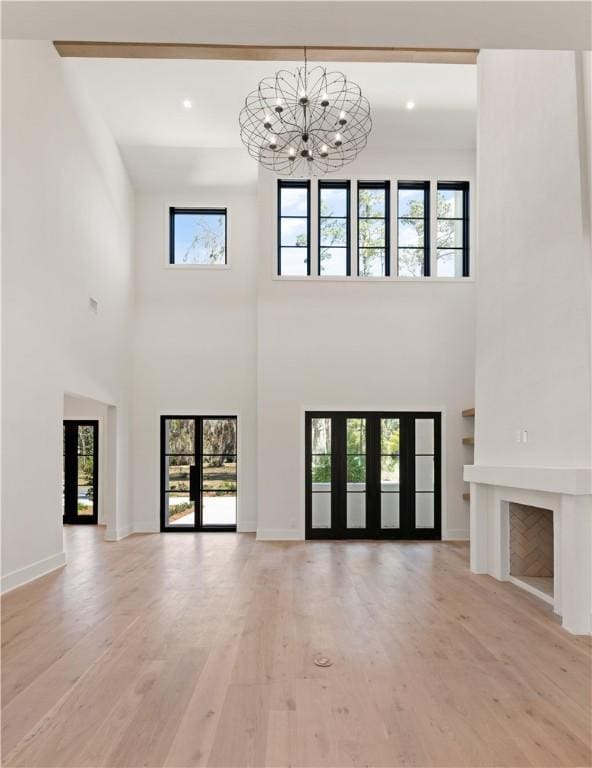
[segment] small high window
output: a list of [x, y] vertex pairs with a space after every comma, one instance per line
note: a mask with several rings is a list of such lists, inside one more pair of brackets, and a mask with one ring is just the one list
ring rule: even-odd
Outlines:
[[470, 268], [469, 261], [469, 182], [438, 182], [437, 191], [437, 277], [468, 277]]
[[398, 185], [398, 213], [397, 248], [398, 264], [397, 275], [405, 277], [421, 277], [430, 275], [430, 258], [429, 245], [430, 241], [429, 226], [429, 206], [430, 186], [428, 181], [420, 182], [413, 182], [401, 181]]
[[319, 203], [319, 275], [345, 276], [351, 274], [350, 257], [350, 182], [324, 181], [320, 180], [318, 185]]
[[171, 207], [169, 211], [170, 229], [170, 239], [169, 262], [173, 265], [221, 266], [227, 264], [227, 210], [223, 208], [181, 208]]
[[358, 274], [362, 276], [381, 277], [390, 275], [389, 221], [390, 191], [390, 185], [388, 181], [380, 182], [359, 182], [358, 187]]
[[306, 276], [310, 274], [310, 181], [278, 181], [278, 274], [284, 276]]

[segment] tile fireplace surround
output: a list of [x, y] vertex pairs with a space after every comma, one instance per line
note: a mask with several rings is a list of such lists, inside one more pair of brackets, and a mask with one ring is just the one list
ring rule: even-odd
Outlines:
[[470, 565], [472, 573], [487, 574], [504, 581], [509, 580], [537, 594], [537, 590], [519, 582], [510, 575], [510, 503], [551, 510], [553, 523], [553, 555], [554, 589], [553, 598], [538, 592], [540, 597], [551, 603], [555, 612], [562, 617], [562, 627], [573, 634], [592, 634], [592, 470], [585, 468], [500, 467], [476, 465], [467, 465], [464, 469], [464, 480], [470, 483]]

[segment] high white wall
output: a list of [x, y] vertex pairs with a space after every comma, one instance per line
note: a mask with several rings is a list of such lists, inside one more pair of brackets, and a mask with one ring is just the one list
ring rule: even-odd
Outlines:
[[[462, 409], [473, 405], [474, 379], [474, 284], [473, 280], [441, 281], [287, 280], [273, 279], [276, 256], [276, 179], [262, 173], [259, 186], [260, 236], [258, 298], [258, 536], [269, 538], [301, 538], [304, 531], [304, 411], [309, 409], [440, 410], [443, 414], [443, 537], [460, 538], [468, 537], [468, 505], [463, 500], [462, 466], [472, 460], [471, 449], [461, 445], [461, 438], [472, 427], [461, 416]], [[475, 151], [408, 151], [366, 152], [340, 175], [344, 178], [379, 179], [468, 179], [475, 189]], [[474, 275], [479, 271], [479, 256], [472, 247]], [[397, 216], [393, 196], [390, 214]], [[476, 226], [472, 221], [473, 245]]]
[[[2, 588], [10, 588], [64, 563], [60, 471], [65, 393], [88, 397], [111, 405], [117, 414], [117, 499], [104, 511], [111, 539], [129, 532], [129, 433], [127, 417], [129, 390], [128, 362], [133, 301], [132, 260], [133, 198], [128, 178], [110, 134], [82, 99], [49, 41], [4, 41], [2, 54], [3, 124], [3, 230], [2, 234], [3, 282], [2, 569]], [[100, 303], [96, 314], [88, 309], [91, 295]]]
[[[482, 51], [478, 60], [479, 84], [478, 150], [480, 243], [477, 306], [476, 405], [477, 410], [475, 464], [488, 465], [559, 467], [585, 467], [591, 464], [590, 283], [590, 251], [584, 223], [589, 216], [584, 191], [587, 186], [578, 117], [585, 91], [577, 75], [577, 53], [561, 52]], [[528, 430], [528, 443], [517, 442], [517, 430]]]
[[[217, 159], [219, 179], [228, 179], [229, 186], [215, 187], [195, 183], [172, 190], [145, 191], [138, 194], [136, 201], [136, 304], [134, 358], [134, 525], [136, 531], [157, 531], [160, 525], [160, 415], [238, 414], [238, 529], [244, 531], [256, 529], [256, 270], [257, 234], [256, 191], [253, 185], [232, 186], [232, 162], [228, 152], [214, 150], [210, 153]], [[226, 207], [228, 211], [228, 245], [229, 269], [168, 266], [168, 206]]]

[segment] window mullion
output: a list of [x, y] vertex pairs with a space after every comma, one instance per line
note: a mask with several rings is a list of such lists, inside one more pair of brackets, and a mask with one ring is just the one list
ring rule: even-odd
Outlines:
[[308, 219], [309, 235], [310, 276], [320, 276], [320, 242], [319, 238], [320, 214], [318, 184], [318, 180], [311, 180], [309, 188], [309, 215]]
[[429, 185], [429, 243], [428, 241], [429, 249], [430, 276], [437, 276], [437, 215], [438, 217], [437, 200], [438, 185], [436, 179], [432, 178], [428, 181]]

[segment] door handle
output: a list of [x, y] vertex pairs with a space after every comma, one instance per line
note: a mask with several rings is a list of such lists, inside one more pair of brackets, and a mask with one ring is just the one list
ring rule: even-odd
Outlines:
[[196, 501], [199, 490], [199, 467], [196, 465], [191, 465], [189, 468], [189, 497], [190, 501]]

